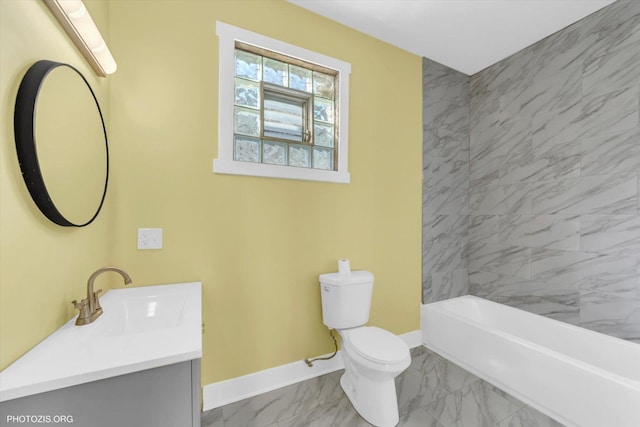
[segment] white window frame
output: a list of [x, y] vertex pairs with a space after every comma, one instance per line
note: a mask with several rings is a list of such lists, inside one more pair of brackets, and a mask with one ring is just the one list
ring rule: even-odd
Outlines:
[[[340, 183], [350, 183], [350, 176], [348, 169], [348, 106], [350, 64], [315, 52], [217, 21], [216, 26], [216, 33], [219, 38], [219, 55], [218, 158], [213, 161], [213, 173], [244, 175]], [[233, 158], [233, 127], [235, 58], [235, 41], [239, 41], [323, 66], [338, 71], [338, 125], [338, 137], [337, 146], [338, 154], [337, 170], [332, 171], [308, 168], [236, 161]]]

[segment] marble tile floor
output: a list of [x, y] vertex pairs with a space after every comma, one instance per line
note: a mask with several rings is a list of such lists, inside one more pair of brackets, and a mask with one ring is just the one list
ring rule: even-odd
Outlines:
[[[396, 379], [400, 418], [399, 427], [556, 427], [562, 425], [427, 349], [423, 347], [412, 349], [412, 362], [409, 368]], [[354, 409], [340, 387], [339, 380], [343, 370], [329, 374], [207, 411], [202, 414], [202, 427], [365, 427], [370, 426]]]

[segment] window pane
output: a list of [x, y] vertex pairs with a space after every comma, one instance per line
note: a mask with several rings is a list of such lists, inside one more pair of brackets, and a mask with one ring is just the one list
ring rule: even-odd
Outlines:
[[329, 75], [313, 71], [313, 82], [314, 94], [324, 98], [330, 99], [334, 99], [334, 76]]
[[287, 64], [273, 59], [268, 58], [264, 58], [263, 67], [263, 81], [276, 84], [282, 86], [287, 86], [288, 78], [287, 68]]
[[333, 149], [329, 149], [317, 147], [313, 147], [313, 168], [320, 169], [329, 170], [333, 170], [333, 161], [334, 151]]
[[247, 80], [235, 78], [235, 104], [237, 105], [246, 106], [254, 108], [260, 108], [260, 87], [259, 83], [254, 82]]
[[235, 75], [238, 77], [242, 77], [258, 81], [261, 80], [262, 75], [261, 70], [262, 57], [254, 54], [235, 49]]
[[260, 116], [259, 111], [246, 109], [239, 107], [235, 107], [234, 112], [234, 133], [255, 136], [260, 136]]
[[283, 165], [287, 165], [286, 153], [287, 155], [287, 144], [282, 142], [263, 140], [263, 163]]
[[305, 167], [309, 168], [310, 164], [311, 151], [310, 146], [293, 144], [289, 144], [289, 166]]
[[299, 101], [289, 100], [278, 98], [271, 98], [272, 94], [265, 93], [264, 108], [264, 136], [294, 141], [303, 142], [303, 107]]
[[312, 92], [312, 71], [304, 68], [293, 65], [289, 65], [289, 87], [295, 89], [307, 92]]
[[316, 123], [314, 126], [314, 144], [317, 145], [329, 147], [334, 147], [334, 129], [332, 125], [327, 125]]
[[314, 102], [314, 120], [318, 120], [330, 123], [334, 122], [333, 102], [328, 100], [315, 97]]
[[260, 140], [258, 139], [240, 136], [236, 135], [234, 138], [234, 160], [238, 161], [251, 162], [260, 162]]

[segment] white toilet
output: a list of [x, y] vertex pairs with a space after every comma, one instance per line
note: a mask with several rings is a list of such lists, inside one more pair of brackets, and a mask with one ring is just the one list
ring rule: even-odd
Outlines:
[[320, 274], [323, 321], [327, 327], [337, 330], [342, 339], [342, 355], [345, 366], [345, 372], [340, 381], [342, 387], [354, 407], [365, 420], [377, 427], [391, 427], [396, 425], [399, 420], [395, 383], [394, 379], [410, 365], [411, 358], [408, 346], [402, 339], [384, 329], [364, 326], [369, 319], [369, 315], [374, 278], [371, 272], [364, 271], [343, 271], [339, 273]]

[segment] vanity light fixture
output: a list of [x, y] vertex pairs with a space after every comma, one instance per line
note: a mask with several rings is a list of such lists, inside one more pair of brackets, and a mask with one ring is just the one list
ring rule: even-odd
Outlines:
[[62, 25], [69, 36], [89, 63], [98, 76], [104, 77], [116, 71], [117, 66], [114, 59], [98, 29], [85, 6], [81, 0], [44, 0], [44, 1]]

